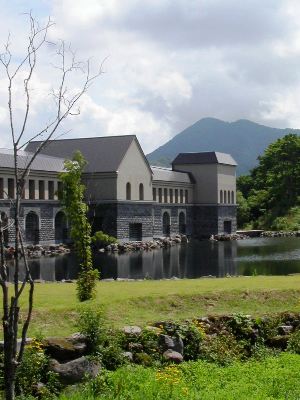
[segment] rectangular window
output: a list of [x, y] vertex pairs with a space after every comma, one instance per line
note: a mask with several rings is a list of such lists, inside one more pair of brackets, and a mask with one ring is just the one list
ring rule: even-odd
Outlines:
[[29, 180], [29, 199], [33, 200], [34, 198], [35, 200], [35, 181], [33, 180]]
[[190, 202], [188, 200], [188, 190], [185, 190], [185, 203], [186, 203]]
[[60, 200], [62, 198], [63, 190], [63, 182], [59, 181], [57, 183], [57, 195]]
[[0, 178], [0, 199], [3, 199], [4, 197], [4, 182], [3, 178]]
[[175, 203], [178, 203], [178, 189], [175, 189]]
[[168, 201], [168, 191], [166, 187], [164, 190], [164, 203], [167, 203]]
[[45, 199], [45, 185], [44, 181], [40, 180], [39, 181], [39, 199], [41, 200]]
[[162, 188], [160, 188], [158, 189], [159, 203], [162, 203]]
[[170, 199], [170, 203], [173, 203], [173, 189], [170, 189], [169, 193]]
[[15, 188], [14, 179], [12, 178], [8, 178], [8, 197], [11, 198], [15, 198]]
[[54, 198], [54, 181], [48, 181], [48, 198], [49, 200], [53, 200]]
[[156, 188], [153, 188], [153, 201], [156, 201]]
[[183, 203], [183, 191], [184, 190], [180, 189], [180, 203]]

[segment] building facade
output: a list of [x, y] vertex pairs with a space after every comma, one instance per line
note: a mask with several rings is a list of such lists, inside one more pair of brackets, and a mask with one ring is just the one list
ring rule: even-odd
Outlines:
[[[208, 237], [212, 234], [230, 233], [236, 231], [236, 164], [230, 155], [216, 152], [188, 153], [180, 153], [174, 160], [170, 169], [150, 166], [135, 135], [107, 137], [55, 140], [48, 144], [38, 156], [31, 167], [30, 173], [26, 182], [21, 204], [21, 220], [24, 237], [27, 243], [49, 243], [66, 241], [68, 234], [68, 226], [57, 197], [60, 183], [58, 175], [63, 169], [64, 160], [72, 157], [75, 151], [80, 151], [88, 162], [82, 178], [86, 188], [86, 194], [93, 231], [101, 230], [116, 237], [121, 241], [136, 240], [148, 240], [158, 237], [172, 236], [179, 233], [199, 237]], [[0, 208], [2, 220], [10, 221], [12, 217], [12, 206], [14, 199], [15, 184], [13, 174], [13, 154], [8, 150], [0, 150]], [[31, 142], [20, 156], [19, 164], [25, 163], [41, 142]], [[13, 242], [13, 225], [6, 233], [7, 244]]]

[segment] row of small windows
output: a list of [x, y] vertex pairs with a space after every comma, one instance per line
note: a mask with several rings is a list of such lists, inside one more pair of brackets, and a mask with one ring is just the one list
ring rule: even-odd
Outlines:
[[[47, 186], [48, 195], [47, 199], [54, 200], [56, 194], [55, 191], [55, 182], [51, 181], [37, 180], [39, 181], [29, 179], [28, 184], [28, 199], [32, 200], [36, 199], [40, 200], [44, 200], [46, 198], [45, 194]], [[12, 177], [7, 179], [7, 192], [4, 188], [4, 179], [0, 177], [0, 199], [9, 198], [15, 198], [16, 193], [15, 192], [16, 188], [15, 187], [15, 181]], [[62, 182], [57, 182], [57, 193], [61, 192], [62, 188]], [[25, 187], [21, 195], [24, 200], [26, 198], [25, 191]]]
[[235, 200], [234, 191], [232, 191], [220, 190], [220, 203], [225, 204], [235, 204]]
[[178, 189], [171, 189], [163, 188], [165, 189], [159, 188], [153, 188], [153, 201], [157, 201], [160, 203], [188, 203], [188, 190]]

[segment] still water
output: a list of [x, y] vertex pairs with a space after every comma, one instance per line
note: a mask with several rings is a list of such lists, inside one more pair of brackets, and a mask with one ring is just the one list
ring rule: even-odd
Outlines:
[[[226, 242], [193, 241], [189, 243], [175, 246], [165, 249], [159, 249], [148, 252], [144, 251], [121, 254], [100, 253], [95, 256], [94, 265], [100, 269], [102, 279], [114, 278], [137, 279], [163, 279], [175, 277], [182, 278], [196, 278], [206, 276], [222, 277], [228, 275], [252, 275], [256, 274], [271, 275], [283, 275], [300, 273], [300, 238], [254, 238], [245, 240]], [[33, 278], [48, 281], [58, 281], [72, 279], [77, 279], [78, 267], [75, 256], [69, 254], [52, 257], [47, 257], [29, 260], [30, 268]], [[10, 270], [12, 277], [13, 269], [11, 265]]]

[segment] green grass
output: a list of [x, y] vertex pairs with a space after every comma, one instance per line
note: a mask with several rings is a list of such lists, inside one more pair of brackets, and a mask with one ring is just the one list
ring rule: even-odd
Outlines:
[[[97, 295], [95, 300], [85, 303], [94, 306], [104, 306], [112, 326], [119, 327], [125, 324], [134, 324], [143, 325], [160, 320], [171, 320], [178, 321], [203, 315], [239, 312], [257, 315], [271, 312], [290, 311], [300, 311], [300, 275], [293, 276], [266, 276], [187, 280], [171, 281], [104, 282], [99, 282], [97, 286]], [[33, 336], [39, 333], [49, 336], [60, 336], [67, 335], [76, 331], [75, 321], [79, 304], [76, 298], [76, 283], [47, 283], [35, 285], [35, 300], [33, 317], [28, 335]], [[23, 296], [22, 303], [23, 311], [26, 306], [26, 300]]]
[[152, 399], [161, 400], [183, 399], [198, 400], [269, 400], [273, 399], [288, 400], [300, 399], [300, 355], [284, 354], [277, 357], [271, 357], [261, 361], [237, 362], [225, 367], [221, 367], [214, 364], [209, 364], [203, 361], [184, 363], [179, 367], [173, 366], [168, 371], [158, 372], [153, 369], [138, 366], [124, 367], [109, 374], [105, 384], [102, 377], [98, 378], [93, 384], [89, 383], [86, 388], [71, 390], [60, 396], [59, 400], [90, 400], [95, 399], [118, 400], [148, 400]]

